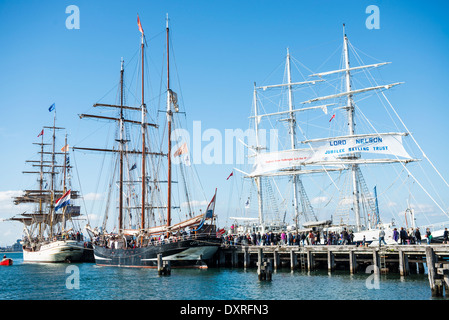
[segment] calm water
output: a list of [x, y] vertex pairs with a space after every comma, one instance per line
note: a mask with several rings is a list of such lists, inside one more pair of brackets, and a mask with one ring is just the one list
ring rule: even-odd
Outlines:
[[[428, 283], [427, 275], [413, 275], [404, 277], [394, 274], [380, 276], [379, 289], [368, 289], [366, 285], [368, 274], [359, 273], [352, 276], [344, 271], [333, 272], [330, 276], [327, 272], [317, 271], [309, 273], [298, 271], [292, 273], [288, 270], [276, 271], [271, 282], [258, 282], [256, 269], [244, 270], [240, 268], [232, 269], [216, 269], [212, 268], [205, 270], [183, 269], [172, 269], [171, 276], [158, 276], [156, 269], [136, 269], [105, 267], [98, 267], [93, 263], [73, 264], [32, 264], [24, 263], [20, 252], [6, 255], [14, 260], [14, 266], [0, 267], [0, 300], [154, 300], [311, 300], [432, 300]], [[68, 289], [66, 284], [73, 285], [77, 283], [69, 280], [75, 275], [69, 268], [79, 269], [79, 289]]]

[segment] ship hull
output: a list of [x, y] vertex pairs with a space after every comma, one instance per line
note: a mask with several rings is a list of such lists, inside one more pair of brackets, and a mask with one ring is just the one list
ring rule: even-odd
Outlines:
[[77, 241], [73, 240], [68, 240], [64, 241], [56, 241], [43, 245], [37, 250], [34, 251], [24, 248], [23, 253], [23, 261], [26, 262], [48, 263], [71, 262], [78, 262], [82, 261], [84, 250], [85, 252], [84, 242]]
[[169, 243], [157, 244], [136, 248], [123, 248], [117, 249], [98, 246], [94, 245], [94, 255], [96, 264], [100, 266], [132, 267], [145, 268], [153, 268], [157, 267], [157, 258], [160, 253], [164, 261], [170, 261], [171, 267], [178, 267], [207, 268], [206, 261], [212, 258], [221, 244], [221, 239], [214, 237], [201, 238], [181, 240]]

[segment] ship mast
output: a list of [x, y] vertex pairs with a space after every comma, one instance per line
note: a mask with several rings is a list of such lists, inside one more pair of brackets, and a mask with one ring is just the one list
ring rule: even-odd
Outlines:
[[141, 92], [142, 90], [141, 97], [141, 108], [142, 118], [141, 122], [142, 132], [142, 179], [141, 196], [142, 200], [141, 205], [141, 229], [144, 230], [145, 228], [145, 205], [146, 183], [146, 170], [145, 166], [146, 154], [145, 129], [145, 116], [146, 110], [144, 100], [144, 34], [145, 33], [141, 32], [141, 59], [142, 67]]
[[124, 129], [123, 102], [124, 104], [123, 97], [123, 86], [124, 66], [124, 62], [122, 58], [121, 62], [120, 81], [120, 140], [120, 149], [119, 172], [119, 218], [118, 216], [119, 222], [119, 228], [118, 226], [119, 233], [123, 228], [123, 152], [124, 140], [123, 133]]
[[[258, 176], [260, 177], [255, 177], [255, 182], [257, 187], [258, 203], [259, 224], [262, 226], [264, 222], [263, 213], [263, 197], [262, 180], [262, 176]], [[256, 147], [255, 147], [257, 152], [260, 152], [261, 149], [259, 145], [259, 120], [258, 116], [257, 95], [257, 90], [256, 83], [254, 83], [254, 96], [253, 94], [254, 104], [255, 131], [256, 141]], [[265, 229], [260, 231], [265, 232]]]
[[54, 111], [53, 136], [52, 139], [52, 149], [51, 170], [51, 183], [50, 188], [51, 192], [50, 205], [50, 238], [54, 237], [53, 236], [53, 228], [54, 218], [55, 212], [54, 207], [55, 193], [54, 195], [55, 185], [55, 150], [56, 128], [55, 124], [56, 118], [56, 108]]
[[[291, 77], [291, 73], [290, 58], [289, 50], [287, 47], [287, 65], [288, 87], [288, 100], [289, 104], [290, 118], [288, 119], [289, 123], [290, 130], [291, 148], [292, 150], [296, 149], [296, 131], [295, 129], [296, 125], [296, 121], [295, 116], [293, 112], [293, 98]], [[299, 214], [298, 205], [298, 181], [299, 177], [297, 175], [293, 175], [293, 186], [294, 200], [295, 216], [297, 220]]]
[[166, 19], [166, 29], [167, 63], [167, 110], [168, 138], [168, 167], [167, 190], [167, 227], [171, 226], [171, 173], [172, 175], [171, 168], [171, 128], [173, 116], [173, 113], [171, 109], [171, 99], [170, 80], [169, 57], [169, 36], [168, 13]]
[[[66, 177], [67, 165], [67, 147], [66, 149], [67, 143], [67, 134], [65, 135], [64, 154], [63, 175], [63, 194], [65, 194], [67, 188], [66, 187], [66, 181], [67, 175]], [[62, 229], [64, 232], [66, 225], [66, 208], [65, 206], [62, 210], [62, 215], [63, 213], [62, 220]]]
[[[351, 85], [351, 81], [350, 66], [348, 48], [348, 39], [345, 33], [345, 26], [343, 23], [344, 43], [344, 50], [345, 70], [346, 68], [345, 77], [345, 84], [347, 96], [347, 102], [346, 106], [348, 115], [349, 136], [353, 136], [355, 133], [354, 110], [353, 102], [352, 98], [352, 94], [348, 94], [352, 91]], [[362, 225], [361, 226], [360, 205], [360, 196], [358, 188], [358, 179], [357, 174], [358, 168], [358, 164], [355, 163], [351, 165], [351, 172], [353, 188], [353, 201], [354, 211], [356, 222], [356, 231], [361, 231]], [[357, 153], [350, 157], [354, 159], [359, 159], [361, 154]]]

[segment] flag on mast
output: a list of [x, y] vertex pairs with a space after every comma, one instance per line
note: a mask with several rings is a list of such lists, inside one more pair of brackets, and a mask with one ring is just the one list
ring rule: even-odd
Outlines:
[[143, 28], [142, 28], [139, 16], [137, 14], [137, 21], [139, 30], [143, 36], [144, 33]]
[[174, 154], [174, 157], [176, 157], [186, 153], [188, 153], [187, 143], [184, 143], [179, 149], [178, 148]]
[[61, 148], [61, 151], [64, 152], [68, 152], [69, 150], [69, 146], [67, 143], [65, 146]]
[[233, 176], [233, 170], [229, 176], [228, 176], [226, 180], [229, 180], [230, 177]]
[[42, 129], [42, 130], [37, 137], [39, 137], [43, 135], [44, 133], [44, 129]]
[[329, 121], [330, 122], [335, 118], [335, 114], [333, 114], [333, 115]]
[[71, 190], [68, 190], [63, 196], [56, 201], [55, 206], [55, 211], [70, 204], [71, 194]]
[[204, 219], [211, 218], [213, 218], [215, 208], [216, 196], [217, 189], [216, 188], [215, 193], [206, 210], [205, 216]]
[[55, 108], [55, 103], [54, 103], [49, 107], [48, 111], [49, 109], [49, 112], [52, 112]]

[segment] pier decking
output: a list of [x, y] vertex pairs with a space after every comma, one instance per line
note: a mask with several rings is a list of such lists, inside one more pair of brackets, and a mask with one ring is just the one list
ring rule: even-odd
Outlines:
[[378, 274], [391, 272], [406, 276], [410, 274], [425, 274], [424, 263], [428, 268], [429, 283], [432, 290], [432, 295], [437, 296], [442, 295], [442, 287], [445, 286], [447, 293], [449, 282], [449, 245], [433, 244], [429, 245], [388, 245], [380, 247], [358, 247], [354, 245], [317, 245], [295, 246], [222, 246], [217, 253], [215, 263], [219, 267], [241, 267], [246, 268], [257, 267], [261, 262], [271, 260], [271, 267], [275, 270], [283, 268], [297, 269], [311, 271], [319, 269], [331, 272], [335, 270], [346, 270], [352, 274], [359, 272], [367, 272], [370, 265], [373, 272]]

